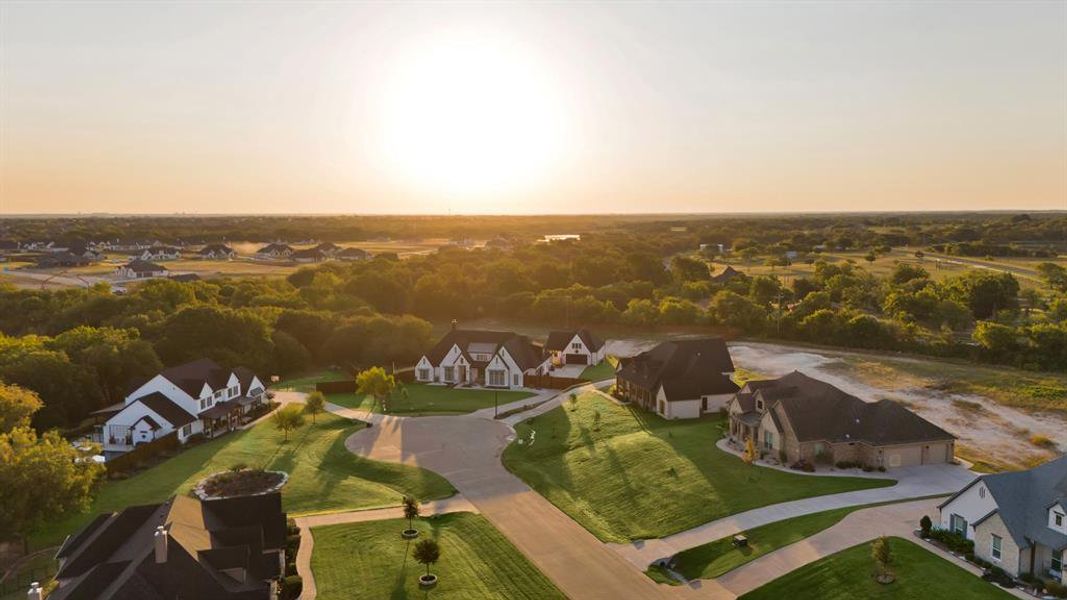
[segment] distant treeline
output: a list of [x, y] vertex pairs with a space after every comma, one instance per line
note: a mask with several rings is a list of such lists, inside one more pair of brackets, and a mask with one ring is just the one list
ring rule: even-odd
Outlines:
[[110, 239], [152, 239], [167, 243], [185, 242], [302, 240], [359, 241], [387, 238], [393, 239], [468, 238], [487, 239], [499, 237], [527, 241], [549, 234], [626, 234], [663, 238], [673, 245], [689, 247], [706, 244], [737, 248], [755, 245], [807, 252], [819, 246], [843, 249], [951, 244], [979, 244], [995, 249], [980, 255], [1009, 256], [998, 249], [1022, 245], [1035, 248], [1056, 247], [1063, 251], [1067, 240], [1067, 217], [1062, 213], [1005, 214], [991, 213], [947, 213], [939, 214], [803, 215], [710, 215], [476, 216], [220, 216], [13, 218], [0, 219], [0, 239], [20, 240], [88, 241]]

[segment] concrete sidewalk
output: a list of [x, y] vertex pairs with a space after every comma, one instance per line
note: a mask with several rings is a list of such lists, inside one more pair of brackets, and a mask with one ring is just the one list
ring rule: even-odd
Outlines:
[[726, 517], [667, 537], [624, 544], [609, 545], [637, 567], [643, 569], [657, 560], [670, 557], [682, 551], [763, 525], [799, 516], [840, 508], [942, 495], [950, 495], [974, 479], [975, 475], [962, 467], [953, 465], [928, 465], [921, 467], [910, 467], [892, 470], [889, 475], [899, 480], [894, 486], [819, 496], [761, 507]]

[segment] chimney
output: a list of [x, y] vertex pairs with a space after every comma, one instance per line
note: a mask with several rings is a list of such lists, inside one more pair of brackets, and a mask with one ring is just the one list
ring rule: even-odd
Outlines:
[[27, 594], [27, 600], [43, 600], [43, 591], [39, 583], [40, 582], [32, 582], [29, 590]]
[[154, 536], [154, 545], [155, 563], [160, 564], [167, 562], [168, 545], [168, 534], [163, 526], [157, 526]]
[[458, 322], [456, 319], [452, 319], [451, 324], [451, 328], [454, 332], [456, 330]]

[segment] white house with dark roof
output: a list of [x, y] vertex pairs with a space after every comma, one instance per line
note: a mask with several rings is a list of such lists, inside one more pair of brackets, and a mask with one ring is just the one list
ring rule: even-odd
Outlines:
[[586, 329], [565, 331], [553, 331], [549, 333], [544, 349], [549, 355], [553, 365], [558, 366], [573, 364], [596, 365], [604, 359], [604, 341], [598, 338]]
[[213, 243], [206, 245], [198, 251], [198, 258], [205, 260], [229, 260], [236, 257], [236, 252], [230, 247], [222, 243]]
[[139, 259], [135, 259], [128, 263], [117, 268], [116, 273], [120, 279], [142, 279], [160, 277], [166, 277], [168, 272], [167, 268], [161, 265], [151, 262]]
[[973, 541], [975, 555], [998, 566], [1013, 576], [1029, 574], [1066, 583], [1064, 556], [1067, 551], [1067, 455], [1029, 470], [982, 475], [940, 505], [940, 527], [960, 534]]
[[153, 261], [176, 260], [181, 257], [181, 249], [175, 246], [161, 245], [157, 245], [141, 250], [135, 254], [140, 260], [147, 261]]
[[257, 250], [255, 254], [256, 258], [265, 259], [288, 259], [294, 252], [292, 247], [283, 243], [271, 243]]
[[226, 369], [209, 359], [201, 359], [167, 369], [134, 387], [123, 402], [94, 414], [107, 419], [101, 427], [98, 436], [106, 456], [113, 456], [133, 449], [136, 445], [149, 442], [176, 432], [179, 441], [183, 443], [194, 434], [204, 434], [211, 437], [239, 426], [242, 415], [263, 402], [266, 386], [249, 368]]
[[616, 396], [669, 419], [697, 418], [710, 412], [718, 412], [740, 388], [729, 378], [734, 368], [727, 346], [722, 338], [704, 338], [663, 342], [651, 349], [633, 357], [621, 359], [616, 375]]
[[534, 344], [526, 337], [512, 332], [456, 329], [453, 324], [453, 329], [440, 340], [415, 366], [416, 381], [424, 383], [436, 383], [452, 385], [477, 385], [495, 388], [517, 389], [525, 387], [527, 375], [539, 376], [549, 372], [550, 360], [541, 347]]

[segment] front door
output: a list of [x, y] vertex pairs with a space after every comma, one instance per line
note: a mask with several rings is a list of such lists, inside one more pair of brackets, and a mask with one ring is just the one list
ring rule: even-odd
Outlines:
[[460, 365], [458, 368], [458, 382], [465, 383], [467, 382], [467, 371], [468, 367], [465, 365]]

